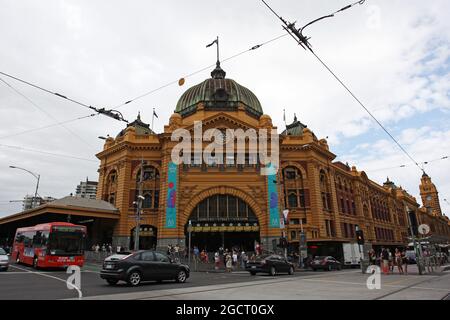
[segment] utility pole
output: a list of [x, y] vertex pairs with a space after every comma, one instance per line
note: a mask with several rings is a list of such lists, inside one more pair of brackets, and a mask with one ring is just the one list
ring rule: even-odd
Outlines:
[[[416, 262], [418, 269], [419, 275], [422, 275], [422, 263], [421, 251], [417, 246], [416, 238], [415, 237], [412, 222], [410, 218], [410, 212], [405, 203], [405, 209], [408, 220], [411, 235], [412, 241], [413, 239], [413, 244], [416, 256]], [[421, 246], [419, 242], [419, 247]]]
[[192, 228], [192, 224], [191, 220], [189, 220], [188, 229], [188, 233], [189, 237], [188, 242], [188, 264], [190, 267], [191, 259], [191, 236]]
[[139, 193], [137, 198], [136, 211], [136, 222], [135, 233], [134, 250], [137, 251], [139, 250], [140, 225], [142, 202], [143, 197], [142, 194], [143, 175], [144, 169], [144, 162], [142, 157], [141, 159], [141, 169], [140, 174], [139, 189]]

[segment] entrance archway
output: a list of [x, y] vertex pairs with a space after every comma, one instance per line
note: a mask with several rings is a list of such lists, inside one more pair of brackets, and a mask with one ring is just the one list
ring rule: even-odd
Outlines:
[[254, 251], [255, 241], [260, 242], [259, 222], [257, 217], [249, 204], [240, 198], [230, 194], [217, 194], [208, 197], [199, 202], [193, 209], [185, 226], [186, 244], [189, 240], [188, 227], [190, 221], [192, 227], [191, 232], [191, 248], [196, 246], [201, 250], [209, 252], [217, 251], [221, 247], [229, 250], [236, 249], [242, 251]]
[[[156, 248], [157, 240], [157, 228], [151, 225], [141, 225], [139, 231], [139, 249], [141, 250], [145, 250], [152, 249]], [[135, 232], [135, 228], [133, 228], [132, 230], [131, 228], [130, 248], [134, 248]]]

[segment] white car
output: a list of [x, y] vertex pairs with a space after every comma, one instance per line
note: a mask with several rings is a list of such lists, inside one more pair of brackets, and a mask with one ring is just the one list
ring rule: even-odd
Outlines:
[[0, 270], [2, 270], [6, 271], [8, 269], [9, 265], [9, 256], [3, 248], [0, 248]]

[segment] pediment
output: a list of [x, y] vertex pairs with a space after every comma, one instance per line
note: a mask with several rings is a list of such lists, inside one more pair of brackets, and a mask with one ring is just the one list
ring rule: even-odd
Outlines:
[[[225, 113], [220, 113], [213, 115], [202, 120], [202, 125], [203, 131], [208, 129], [215, 128], [224, 128], [237, 129], [241, 129], [245, 131], [252, 128], [256, 130], [259, 129], [255, 126], [253, 126], [237, 118]], [[194, 124], [185, 127], [185, 129], [193, 132], [194, 128]]]

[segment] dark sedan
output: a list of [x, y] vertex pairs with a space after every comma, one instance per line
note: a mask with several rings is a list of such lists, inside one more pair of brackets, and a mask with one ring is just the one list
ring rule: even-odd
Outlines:
[[105, 259], [100, 275], [101, 278], [106, 280], [108, 284], [113, 285], [117, 284], [120, 280], [125, 281], [132, 286], [136, 286], [145, 281], [154, 280], [158, 281], [167, 280], [174, 280], [183, 284], [190, 275], [190, 270], [188, 266], [183, 264], [177, 263], [173, 261], [163, 253], [152, 251], [139, 251], [134, 253], [119, 253], [111, 256]]
[[273, 276], [279, 273], [287, 273], [291, 275], [294, 273], [294, 264], [290, 263], [283, 257], [279, 255], [263, 255], [256, 258], [247, 262], [246, 267], [246, 271], [249, 271], [251, 275], [256, 275], [256, 273], [267, 273]]
[[319, 269], [326, 270], [330, 271], [334, 269], [336, 270], [340, 270], [342, 269], [342, 265], [339, 261], [334, 258], [330, 256], [316, 256], [311, 263], [311, 268], [315, 271]]

